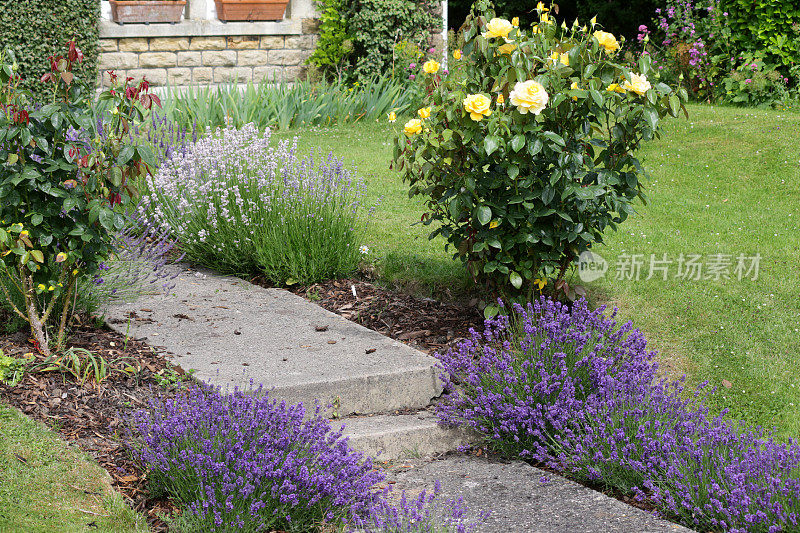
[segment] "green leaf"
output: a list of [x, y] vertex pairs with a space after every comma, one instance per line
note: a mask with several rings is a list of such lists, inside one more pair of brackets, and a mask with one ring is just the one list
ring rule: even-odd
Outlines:
[[484, 147], [487, 155], [490, 155], [499, 148], [500, 144], [500, 140], [497, 136], [489, 135], [484, 140]]
[[600, 92], [595, 89], [590, 89], [590, 95], [595, 104], [599, 107], [603, 107], [603, 96]]
[[479, 206], [476, 210], [476, 216], [481, 225], [486, 225], [491, 221], [492, 215], [492, 211], [490, 207], [486, 206]]
[[509, 275], [509, 280], [513, 287], [517, 289], [520, 289], [522, 285], [523, 279], [516, 271], [512, 271]]
[[495, 317], [499, 314], [500, 310], [499, 306], [495, 305], [487, 305], [484, 309], [483, 314], [486, 319], [490, 319]]
[[37, 226], [41, 224], [43, 220], [43, 216], [39, 213], [34, 213], [31, 218], [31, 222], [33, 226]]
[[44, 256], [41, 250], [31, 250], [30, 253], [31, 256], [34, 260], [35, 261], [39, 263], [43, 263], [44, 261]]
[[555, 195], [555, 189], [549, 186], [543, 190], [542, 195], [542, 200], [545, 205], [549, 205], [550, 203], [553, 199]]
[[543, 142], [537, 138], [532, 143], [528, 143], [528, 151], [529, 155], [534, 156], [542, 150], [543, 146]]
[[492, 238], [487, 239], [486, 243], [493, 248], [502, 249], [502, 245], [499, 240], [495, 237], [490, 237]]
[[523, 148], [525, 144], [525, 136], [520, 134], [516, 134], [512, 139], [511, 144], [512, 149], [517, 152]]

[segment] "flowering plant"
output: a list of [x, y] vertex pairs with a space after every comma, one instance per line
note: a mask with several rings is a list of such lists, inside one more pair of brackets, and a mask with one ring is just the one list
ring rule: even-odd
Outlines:
[[108, 103], [111, 115], [100, 119], [104, 135], [93, 139], [86, 132], [91, 130], [92, 113], [87, 100], [90, 90], [72, 71], [84, 58], [75, 42], [68, 42], [65, 55], [49, 57], [50, 70], [42, 76], [40, 83], [53, 85], [52, 101], [44, 104], [33, 102], [30, 93], [20, 89], [12, 56], [10, 64], [0, 59], [0, 267], [25, 301], [21, 309], [5, 284], [0, 287], [14, 312], [28, 322], [41, 353], [50, 355], [47, 324], [58, 302], [62, 304], [56, 344], [57, 351], [62, 348], [78, 276], [92, 276], [112, 251], [111, 232], [122, 229], [126, 221], [113, 209], [136, 195], [134, 181], [148, 170], [147, 163], [153, 160], [150, 150], [131, 141], [128, 135], [134, 120], [142, 118], [145, 111], [158, 102], [158, 97], [149, 94], [146, 80], [131, 86], [132, 77], [122, 82], [111, 73], [113, 86], [100, 94], [100, 100]]
[[469, 426], [482, 433], [488, 446], [506, 455], [543, 463], [557, 470], [613, 488], [655, 505], [662, 512], [700, 531], [797, 531], [800, 519], [800, 446], [796, 441], [776, 442], [771, 435], [730, 418], [724, 413], [711, 415], [705, 401], [703, 386], [692, 392], [680, 381], [661, 380], [653, 351], [648, 351], [645, 338], [631, 323], [617, 324], [614, 314], [604, 315], [605, 308], [590, 310], [582, 298], [569, 307], [543, 297], [524, 308], [517, 304], [497, 318], [488, 320], [483, 334], [473, 331], [470, 338], [441, 356], [442, 378], [452, 392], [436, 409], [444, 423]]
[[426, 195], [428, 211], [421, 217], [426, 224], [440, 223], [430, 238], [440, 234], [453, 246], [476, 280], [485, 280], [491, 287], [507, 294], [530, 297], [549, 278], [562, 288], [564, 273], [581, 252], [602, 240], [603, 232], [622, 222], [633, 211], [632, 200], [643, 195], [640, 177], [644, 172], [634, 153], [642, 141], [658, 135], [658, 122], [667, 115], [676, 116], [686, 100], [687, 92], [649, 81], [650, 63], [644, 56], [634, 71], [617, 61], [618, 40], [592, 23], [590, 27], [558, 25], [542, 3], [537, 8], [539, 23], [526, 30], [513, 21], [496, 18], [487, 0], [477, 1], [458, 38], [460, 44], [447, 77], [437, 72], [425, 74], [426, 98], [423, 108], [430, 108], [430, 116], [411, 119], [395, 140], [395, 166], [410, 185], [410, 195]]

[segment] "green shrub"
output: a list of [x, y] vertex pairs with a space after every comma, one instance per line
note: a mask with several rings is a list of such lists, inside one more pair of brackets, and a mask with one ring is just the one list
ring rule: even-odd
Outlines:
[[410, 120], [395, 140], [395, 164], [411, 187], [410, 194], [426, 196], [428, 209], [423, 221], [441, 224], [431, 236], [442, 235], [456, 250], [455, 256], [466, 262], [473, 276], [505, 294], [530, 296], [548, 277], [560, 288], [565, 270], [584, 251], [603, 239], [603, 233], [625, 220], [633, 211], [632, 201], [643, 195], [640, 179], [644, 171], [634, 154], [642, 141], [657, 136], [660, 118], [678, 113], [687, 94], [660, 83], [652, 85], [645, 79], [651, 72], [648, 58], [641, 59], [636, 73], [615, 60], [619, 45], [612, 34], [576, 27], [561, 29], [550, 14], [542, 11], [535, 31], [524, 31], [505, 20], [496, 19], [488, 1], [479, 0], [460, 37], [463, 59], [451, 61], [449, 77], [427, 74], [427, 98], [419, 118]]
[[756, 52], [763, 51], [774, 61], [786, 67], [800, 64], [800, 4], [795, 0], [721, 0], [721, 6], [728, 14], [729, 23], [737, 49]]
[[19, 65], [18, 72], [23, 78], [22, 88], [31, 90], [37, 100], [42, 100], [50, 88], [37, 82], [50, 68], [46, 60], [49, 56], [61, 54], [65, 42], [71, 39], [80, 42], [85, 61], [76, 69], [76, 75], [94, 84], [97, 67], [100, 7], [100, 2], [96, 0], [38, 0], [34, 1], [5, 1], [0, 8], [0, 50], [6, 48], [14, 52]]
[[736, 68], [723, 78], [719, 86], [721, 99], [726, 103], [743, 106], [762, 107], [777, 107], [786, 105], [789, 96], [786, 84], [788, 80], [778, 71], [775, 65], [765, 62], [762, 54], [746, 54]]
[[394, 48], [395, 44], [403, 40], [412, 42], [421, 48], [427, 48], [431, 28], [437, 24], [437, 18], [431, 13], [437, 3], [433, 0], [352, 0], [348, 6], [346, 13], [348, 33], [353, 36], [354, 51], [353, 55], [354, 75], [361, 78], [391, 71]]
[[348, 34], [346, 21], [343, 12], [345, 5], [345, 0], [318, 0], [316, 4], [321, 13], [320, 20], [320, 32], [316, 47], [307, 62], [316, 67], [329, 77], [334, 76], [339, 80], [342, 76], [345, 59], [353, 50], [352, 37]]

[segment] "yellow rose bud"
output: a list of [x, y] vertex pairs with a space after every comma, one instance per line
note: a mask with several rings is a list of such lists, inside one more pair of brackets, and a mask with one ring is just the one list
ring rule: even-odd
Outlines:
[[508, 20], [497, 18], [492, 18], [487, 25], [487, 31], [482, 34], [483, 37], [487, 39], [498, 38], [502, 38], [507, 39], [508, 35], [513, 28], [512, 24]]
[[538, 26], [539, 25], [534, 25], [533, 27], [532, 25], [532, 34], [537, 34], [542, 32]]
[[431, 107], [425, 107], [427, 108], [422, 108], [418, 110], [418, 114], [421, 119], [425, 119], [430, 117], [431, 113]]
[[491, 115], [490, 102], [489, 98], [482, 94], [470, 94], [463, 100], [463, 104], [466, 111], [470, 113], [470, 116], [473, 121], [481, 121], [483, 118]]
[[522, 82], [517, 82], [510, 94], [510, 100], [513, 105], [517, 106], [518, 111], [522, 114], [526, 114], [531, 112], [537, 116], [545, 108], [549, 100], [549, 96], [544, 87], [539, 83], [534, 80], [529, 80]]
[[412, 136], [421, 132], [422, 128], [422, 123], [420, 119], [411, 119], [405, 124], [404, 128], [404, 132], [408, 137], [412, 137]]
[[549, 8], [545, 7], [544, 3], [540, 1], [540, 2], [537, 3], [536, 9], [541, 12], [545, 12], [549, 11]]
[[37, 290], [40, 291], [44, 291], [46, 290], [46, 286], [43, 284], [38, 284], [37, 286]]
[[551, 56], [551, 60], [552, 60], [554, 64], [560, 61], [560, 62], [566, 66], [569, 66], [569, 58], [568, 54], [564, 53], [562, 53], [554, 52]]
[[599, 30], [593, 33], [593, 35], [597, 40], [601, 47], [603, 47], [608, 54], [619, 50], [620, 46], [616, 38], [613, 34]]
[[519, 17], [513, 17], [511, 22], [514, 27], [519, 27]]
[[[571, 90], [575, 90], [580, 88], [579, 87], [576, 81], [573, 81], [570, 87]], [[578, 97], [574, 96], [572, 97], [573, 101], [577, 101], [578, 99]]]
[[633, 92], [641, 96], [645, 95], [648, 90], [651, 89], [651, 85], [644, 75], [632, 74], [630, 82], [626, 80], [622, 85], [622, 89]]
[[462, 51], [459, 49], [458, 49], [454, 51], [453, 54], [454, 59], [459, 60], [462, 58]]
[[499, 104], [503, 104], [504, 102], [504, 96], [501, 94], [499, 94], [497, 98], [497, 103]]
[[624, 93], [625, 89], [620, 86], [619, 84], [613, 83], [606, 88], [606, 91], [611, 92]]
[[546, 12], [542, 12], [540, 16], [540, 22], [545, 23], [551, 23], [552, 21], [549, 16]]
[[387, 115], [389, 123], [394, 123], [396, 120], [396, 116], [395, 112], [391, 112]]
[[591, 18], [590, 21], [591, 26], [594, 27], [596, 24], [596, 16], [595, 16]]
[[499, 47], [498, 48], [498, 53], [502, 55], [509, 55], [515, 50], [517, 46], [514, 42], [509, 42]]
[[423, 71], [428, 74], [433, 74], [439, 71], [440, 65], [437, 61], [433, 60], [428, 60], [423, 65]]

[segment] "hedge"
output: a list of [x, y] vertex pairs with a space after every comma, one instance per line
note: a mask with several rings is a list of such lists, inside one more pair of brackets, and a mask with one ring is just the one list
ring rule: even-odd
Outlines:
[[100, 0], [25, 0], [23, 1], [4, 1], [0, 7], [0, 49], [9, 49], [14, 51], [25, 87], [32, 90], [39, 99], [45, 97], [39, 79], [49, 68], [48, 57], [55, 54], [64, 54], [64, 44], [73, 38], [83, 52], [85, 60], [78, 70], [78, 74], [85, 80], [96, 80], [99, 32]]
[[765, 51], [785, 67], [800, 66], [800, 3], [796, 0], [723, 0], [720, 7], [727, 12], [733, 38], [739, 49]]

